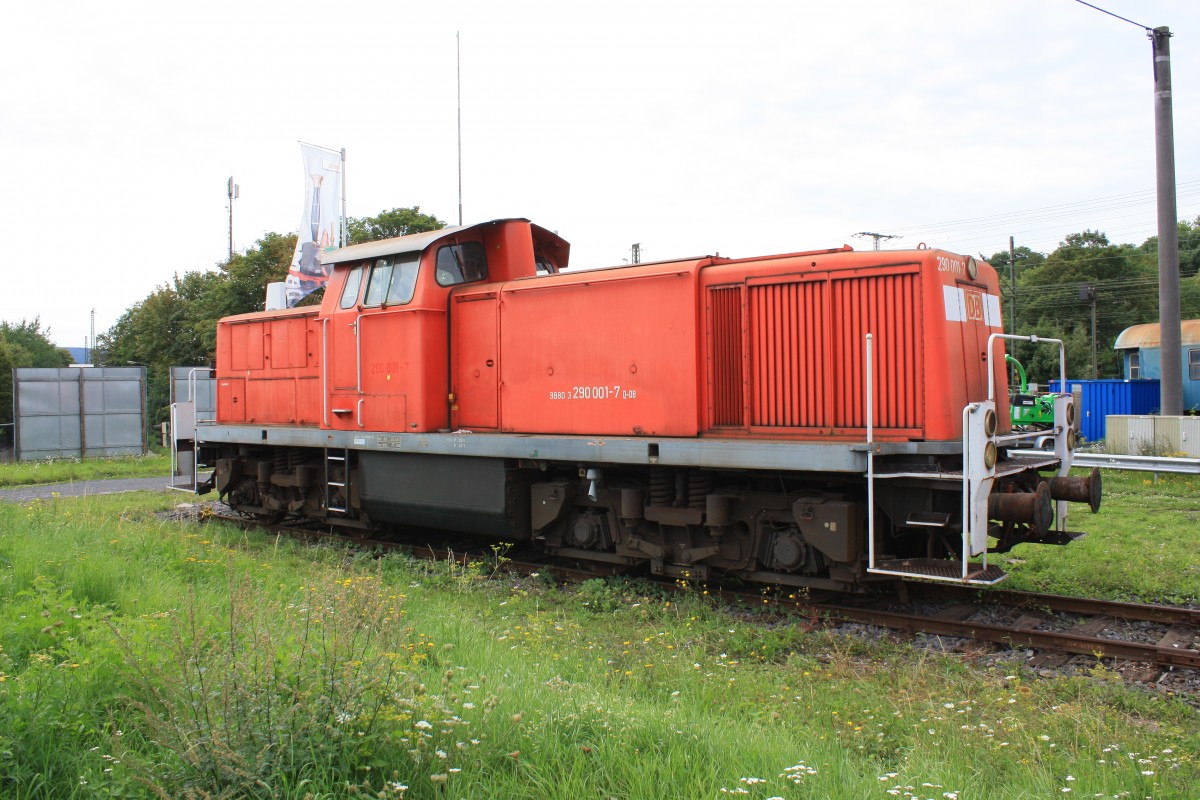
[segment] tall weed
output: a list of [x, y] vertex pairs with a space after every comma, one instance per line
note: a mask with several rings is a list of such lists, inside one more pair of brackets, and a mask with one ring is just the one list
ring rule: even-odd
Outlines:
[[[401, 624], [401, 601], [373, 576], [359, 573], [327, 585], [308, 587], [292, 602], [277, 606], [265, 605], [250, 574], [230, 584], [228, 608], [216, 617], [195, 598], [176, 618], [159, 649], [142, 645], [120, 630], [136, 695], [129, 703], [145, 722], [148, 737], [172, 756], [166, 765], [127, 751], [120, 757], [134, 779], [161, 797], [209, 798], [276, 797], [280, 787], [312, 785], [401, 796], [409, 785], [429, 779], [430, 771], [420, 766], [434, 752], [450, 759], [443, 743], [468, 724], [461, 708], [450, 708], [441, 694], [429, 692], [420, 679], [435, 662], [423, 638]], [[491, 703], [482, 703], [480, 716], [490, 713]]]

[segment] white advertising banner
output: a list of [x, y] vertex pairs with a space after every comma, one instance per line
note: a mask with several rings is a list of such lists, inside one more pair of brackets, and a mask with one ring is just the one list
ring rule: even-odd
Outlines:
[[328, 275], [321, 262], [321, 254], [339, 247], [341, 176], [341, 153], [305, 144], [301, 144], [302, 158], [304, 167], [305, 203], [295, 250], [286, 283], [287, 306], [293, 307], [306, 295], [325, 285]]

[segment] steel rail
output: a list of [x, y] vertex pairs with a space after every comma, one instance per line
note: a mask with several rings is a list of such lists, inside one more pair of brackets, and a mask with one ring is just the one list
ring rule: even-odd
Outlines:
[[942, 618], [829, 604], [813, 604], [811, 608], [833, 618], [877, 625], [910, 633], [922, 632], [1004, 644], [1135, 661], [1151, 661], [1159, 667], [1182, 667], [1200, 670], [1200, 651], [1161, 645], [1131, 642], [1057, 631], [1041, 631], [1018, 627], [986, 623], [956, 621]]
[[1036, 608], [1077, 614], [1111, 617], [1128, 621], [1142, 621], [1169, 624], [1188, 624], [1200, 627], [1200, 609], [1105, 600], [1007, 590], [983, 590], [973, 587], [906, 582], [905, 589], [923, 595], [982, 605], [994, 604], [1024, 609]]

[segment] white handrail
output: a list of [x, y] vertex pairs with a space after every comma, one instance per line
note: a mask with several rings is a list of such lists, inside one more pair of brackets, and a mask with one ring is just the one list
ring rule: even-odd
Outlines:
[[[964, 407], [962, 418], [963, 444], [962, 465], [963, 478], [961, 515], [962, 521], [962, 555], [961, 559], [962, 567], [961, 578], [965, 581], [968, 575], [972, 517], [971, 510], [972, 497], [969, 465], [971, 454], [970, 447], [969, 416], [979, 408], [979, 403], [969, 403]], [[986, 569], [986, 547], [983, 556], [984, 569]]]
[[330, 427], [328, 401], [328, 329], [329, 317], [323, 317], [321, 321], [321, 372], [323, 423], [324, 427]]
[[866, 396], [865, 400], [866, 418], [867, 472], [868, 513], [868, 569], [875, 569], [875, 514], [874, 493], [873, 400], [873, 335], [868, 332], [865, 336], [865, 382]]
[[993, 345], [995, 340], [1000, 339], [1008, 340], [1027, 341], [1031, 343], [1048, 342], [1057, 344], [1059, 348], [1060, 384], [1065, 391], [1066, 384], [1065, 359], [1065, 346], [1062, 340], [1034, 335], [1025, 336], [999, 333], [994, 333], [989, 336], [987, 348], [988, 394], [988, 401], [995, 402], [995, 374], [992, 362]]

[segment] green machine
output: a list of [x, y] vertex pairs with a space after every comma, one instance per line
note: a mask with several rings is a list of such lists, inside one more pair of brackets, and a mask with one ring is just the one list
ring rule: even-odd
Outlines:
[[1005, 354], [1005, 361], [1014, 366], [1019, 376], [1019, 388], [1010, 394], [1010, 411], [1011, 421], [1014, 428], [1029, 430], [1048, 429], [1054, 426], [1054, 399], [1057, 395], [1053, 393], [1045, 393], [1031, 394], [1028, 389], [1027, 377], [1024, 368], [1013, 356]]

